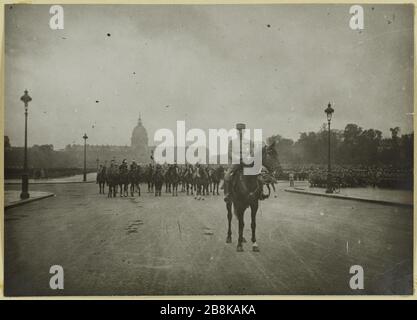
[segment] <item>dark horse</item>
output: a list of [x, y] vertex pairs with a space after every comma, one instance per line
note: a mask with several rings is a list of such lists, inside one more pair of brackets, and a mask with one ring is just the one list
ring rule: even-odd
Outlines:
[[105, 194], [106, 175], [106, 168], [104, 167], [103, 166], [97, 174], [97, 183], [99, 186], [99, 194]]
[[179, 168], [176, 166], [170, 166], [167, 171], [165, 176], [166, 178], [166, 180], [172, 190], [172, 195], [174, 196], [178, 196], [178, 187], [180, 180]]
[[208, 195], [208, 191], [209, 179], [208, 174], [206, 169], [201, 165], [201, 166], [197, 167], [194, 173], [194, 181], [197, 189], [196, 190], [196, 194], [195, 199], [199, 200], [203, 200], [205, 199], [201, 196]]
[[128, 197], [129, 176], [129, 174], [128, 169], [122, 166], [121, 166], [119, 170], [119, 181], [120, 193], [120, 197]]
[[148, 164], [150, 165], [146, 166], [145, 172], [144, 174], [145, 180], [148, 186], [148, 192], [153, 192], [154, 186], [154, 168], [152, 164]]
[[133, 198], [135, 191], [136, 189], [138, 192], [138, 196], [142, 195], [141, 194], [140, 186], [141, 172], [141, 167], [138, 165], [131, 168], [128, 174], [128, 178], [130, 185], [130, 193]]
[[111, 165], [108, 169], [106, 173], [106, 179], [108, 186], [108, 197], [116, 197], [117, 191], [118, 182], [119, 174], [118, 169], [115, 165]]
[[213, 169], [212, 168], [211, 176], [212, 190], [214, 196], [216, 194], [219, 195], [219, 185], [221, 181], [224, 177], [224, 169], [220, 164], [217, 168]]
[[182, 181], [183, 179], [183, 184], [185, 184], [185, 188], [186, 190], [188, 196], [191, 193], [192, 196], [194, 193], [194, 178], [193, 180], [194, 173], [193, 168], [191, 165], [187, 165], [183, 172], [183, 176]]
[[155, 196], [161, 196], [162, 184], [163, 186], [164, 178], [163, 173], [161, 167], [157, 167], [154, 172], [153, 177], [153, 183], [152, 181], [155, 191]]
[[[242, 243], [244, 242], [243, 234], [244, 226], [244, 213], [249, 206], [251, 209], [252, 250], [257, 252], [259, 249], [256, 240], [256, 215], [259, 203], [259, 198], [266, 198], [270, 195], [263, 195], [262, 184], [259, 180], [258, 175], [244, 175], [242, 166], [234, 175], [231, 181], [231, 187], [230, 192], [231, 200], [226, 203], [228, 222], [227, 243], [231, 243], [232, 239], [231, 235], [232, 205], [234, 213], [238, 220], [238, 236], [237, 251], [239, 252], [243, 251], [243, 247]], [[262, 149], [262, 164], [271, 172], [274, 165], [277, 161], [277, 155], [275, 145], [274, 143], [269, 146], [264, 146]]]

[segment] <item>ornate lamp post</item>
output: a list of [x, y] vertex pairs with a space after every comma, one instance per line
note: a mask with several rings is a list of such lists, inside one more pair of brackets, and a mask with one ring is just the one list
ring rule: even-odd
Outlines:
[[24, 162], [23, 166], [22, 183], [22, 190], [20, 196], [21, 199], [27, 199], [29, 198], [28, 187], [28, 171], [27, 150], [27, 129], [28, 107], [28, 103], [33, 100], [32, 99], [28, 94], [28, 90], [24, 90], [24, 95], [19, 99], [24, 102], [25, 114], [25, 130], [24, 151]]
[[330, 139], [331, 135], [330, 126], [332, 115], [334, 111], [334, 110], [331, 106], [330, 101], [326, 109], [324, 110], [327, 116], [328, 126], [328, 165], [327, 182], [327, 186], [326, 193], [333, 193], [333, 189], [331, 171], [331, 146]]
[[87, 180], [86, 175], [87, 177], [86, 162], [86, 142], [88, 138], [87, 134], [85, 133], [83, 137], [84, 141], [84, 165], [83, 178], [83, 182], [86, 182]]

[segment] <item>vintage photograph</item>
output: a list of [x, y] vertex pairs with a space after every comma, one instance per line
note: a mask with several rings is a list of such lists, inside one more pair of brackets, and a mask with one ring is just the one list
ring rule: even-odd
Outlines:
[[5, 4], [4, 11], [4, 291], [6, 297], [53, 296], [352, 295], [413, 295], [413, 227], [414, 5], [405, 4], [360, 4], [108, 5], [58, 4]]

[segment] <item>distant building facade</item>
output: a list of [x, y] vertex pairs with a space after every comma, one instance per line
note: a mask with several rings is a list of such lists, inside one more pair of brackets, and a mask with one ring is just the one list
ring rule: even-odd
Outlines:
[[[125, 158], [129, 161], [134, 160], [138, 163], [147, 163], [151, 161], [151, 148], [149, 145], [147, 130], [143, 125], [141, 117], [139, 116], [138, 122], [135, 128], [133, 129], [131, 137], [131, 146], [101, 145], [87, 145], [87, 157], [88, 167], [92, 164], [97, 165], [97, 161], [100, 164], [114, 160], [119, 163]], [[78, 155], [77, 157], [78, 163], [82, 163], [84, 146], [82, 145], [68, 145], [63, 152], [73, 153]]]
[[[108, 163], [112, 160], [116, 160], [119, 164], [124, 158], [129, 161], [134, 160], [138, 163], [147, 163], [151, 162], [151, 152], [153, 148], [149, 146], [147, 130], [143, 125], [141, 117], [139, 116], [138, 122], [131, 135], [131, 146], [101, 145], [91, 145], [87, 144], [87, 168], [94, 169], [100, 164]], [[29, 168], [82, 168], [84, 164], [84, 145], [80, 144], [67, 145], [63, 150], [53, 150], [52, 145], [33, 146], [28, 148]], [[7, 148], [5, 148], [5, 168], [21, 168], [23, 163], [23, 148], [10, 146], [9, 140], [5, 136], [5, 143], [7, 140]]]

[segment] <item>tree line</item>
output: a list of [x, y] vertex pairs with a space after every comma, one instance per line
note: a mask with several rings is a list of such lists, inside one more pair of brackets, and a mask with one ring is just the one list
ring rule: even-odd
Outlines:
[[[400, 134], [400, 127], [390, 128], [391, 137], [383, 137], [381, 131], [374, 129], [366, 129], [362, 128], [356, 124], [347, 124], [344, 130], [333, 129], [330, 133], [331, 153], [331, 163], [339, 165], [382, 166], [391, 166], [401, 168], [412, 168], [413, 164], [413, 133], [407, 134]], [[320, 130], [316, 132], [301, 132], [297, 142], [279, 135], [273, 135], [267, 139], [268, 144], [275, 141], [277, 150], [281, 164], [311, 165], [316, 164], [320, 165], [327, 164], [328, 160], [328, 130], [324, 123]]]

